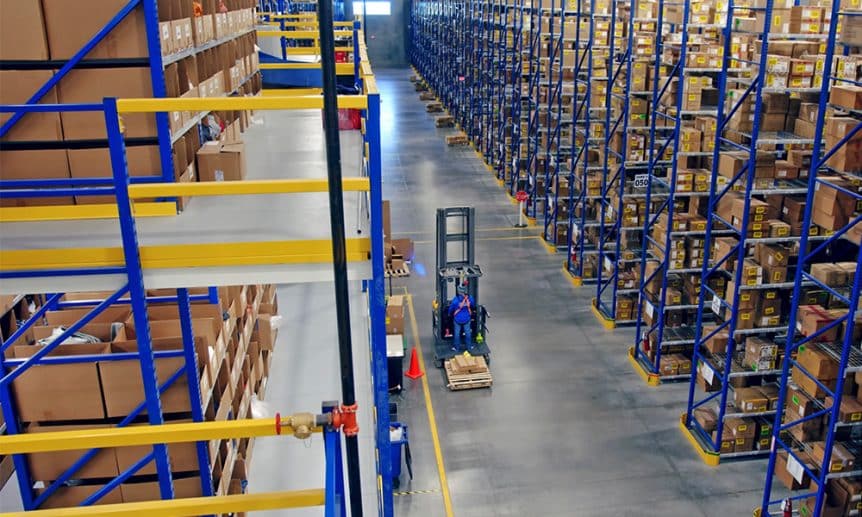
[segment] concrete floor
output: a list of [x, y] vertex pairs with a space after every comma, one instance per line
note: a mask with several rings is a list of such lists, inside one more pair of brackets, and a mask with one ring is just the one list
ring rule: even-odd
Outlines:
[[[492, 351], [493, 389], [458, 392], [447, 391], [441, 372], [432, 367], [431, 302], [434, 296], [433, 278], [416, 274], [396, 284], [395, 290], [406, 288], [413, 295], [418, 335], [407, 329], [409, 344], [422, 343], [454, 514], [460, 516], [548, 515], [563, 516], [701, 516], [720, 517], [748, 515], [760, 501], [766, 462], [729, 463], [713, 469], [703, 464], [676, 426], [686, 401], [687, 383], [648, 388], [627, 362], [626, 351], [633, 340], [633, 329], [603, 330], [588, 308], [595, 288], [574, 288], [562, 271], [563, 254], [550, 255], [537, 237], [539, 229], [512, 230], [518, 212], [471, 148], [448, 148], [443, 137], [454, 130], [436, 129], [408, 78], [409, 70], [376, 71], [383, 102], [383, 134], [384, 198], [392, 200], [392, 232], [416, 239], [416, 263], [433, 271], [435, 208], [447, 206], [476, 206], [478, 223], [477, 256], [486, 274], [481, 285], [482, 301], [490, 312], [488, 343]], [[415, 476], [411, 483], [404, 474], [401, 490], [430, 492], [396, 497], [396, 516], [445, 516], [421, 384], [408, 380], [405, 391], [398, 397], [400, 420], [409, 424]]]

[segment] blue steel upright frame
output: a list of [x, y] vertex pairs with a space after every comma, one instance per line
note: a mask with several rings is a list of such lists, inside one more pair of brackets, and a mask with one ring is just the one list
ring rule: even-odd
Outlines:
[[[625, 28], [625, 44], [619, 56], [610, 60], [617, 68], [610, 71], [611, 80], [606, 105], [607, 109], [605, 151], [601, 192], [597, 199], [601, 205], [598, 223], [598, 242], [595, 248], [598, 257], [596, 267], [596, 295], [594, 306], [605, 322], [613, 321], [614, 325], [636, 323], [636, 318], [620, 318], [617, 312], [617, 301], [619, 296], [637, 294], [639, 290], [633, 286], [627, 286], [620, 272], [629, 270], [631, 265], [640, 261], [640, 254], [630, 249], [623, 250], [622, 241], [624, 233], [642, 231], [643, 227], [626, 222], [626, 216], [635, 218], [640, 216], [637, 201], [640, 195], [633, 187], [633, 174], [646, 169], [647, 162], [630, 159], [629, 147], [639, 128], [630, 125], [631, 120], [630, 105], [633, 98], [641, 99], [650, 92], [644, 91], [635, 91], [632, 85], [632, 75], [636, 58], [634, 33], [639, 24], [652, 22], [637, 20], [637, 2], [633, 0], [626, 6], [619, 4], [612, 14], [610, 27], [612, 38], [616, 38], [617, 26]], [[611, 53], [616, 52], [616, 43], [612, 40]], [[609, 108], [618, 106], [617, 112]], [[647, 66], [641, 61], [638, 66]]]
[[[550, 28], [547, 41], [548, 55], [540, 59], [540, 70], [542, 62], [548, 63], [544, 71], [547, 82], [547, 89], [545, 93], [545, 101], [539, 105], [545, 107], [547, 124], [538, 131], [545, 136], [543, 171], [544, 194], [541, 201], [543, 212], [543, 238], [550, 250], [566, 244], [557, 242], [559, 221], [559, 179], [560, 163], [566, 154], [562, 151], [561, 138], [563, 125], [569, 125], [563, 111], [563, 83], [565, 24], [564, 0], [551, 0], [551, 8], [539, 10], [543, 18], [546, 12], [550, 13]], [[561, 223], [568, 224], [567, 219]]]
[[[701, 447], [706, 460], [716, 462], [721, 458], [745, 458], [769, 455], [769, 450], [721, 452], [725, 420], [735, 416], [772, 417], [777, 411], [771, 410], [756, 414], [741, 414], [732, 406], [733, 379], [748, 376], [773, 378], [782, 371], [777, 369], [753, 371], [742, 364], [738, 356], [747, 337], [762, 337], [782, 344], [787, 338], [788, 325], [780, 323], [762, 326], [756, 321], [751, 329], [741, 323], [741, 299], [746, 292], [759, 292], [765, 289], [781, 290], [793, 287], [793, 283], [768, 281], [753, 283], [743, 278], [743, 263], [752, 247], [758, 244], [784, 244], [805, 243], [818, 238], [805, 235], [773, 238], [752, 227], [762, 216], [751, 214], [752, 200], [759, 196], [807, 193], [807, 189], [796, 182], [773, 180], [766, 186], [755, 180], [758, 149], [768, 146], [781, 152], [793, 145], [817, 145], [814, 139], [803, 138], [784, 132], [760, 134], [764, 95], [770, 93], [809, 93], [812, 88], [771, 87], [766, 83], [767, 63], [770, 39], [810, 39], [811, 35], [772, 33], [773, 2], [769, 1], [763, 9], [739, 6], [732, 0], [728, 4], [729, 13], [724, 26], [725, 49], [719, 87], [720, 101], [717, 112], [717, 126], [707, 210], [707, 228], [711, 230], [705, 237], [703, 266], [700, 270], [702, 284], [699, 297], [687, 410], [682, 417], [682, 425]], [[763, 30], [758, 33], [761, 54], [756, 62], [733, 57], [730, 40], [734, 32], [733, 14], [742, 10], [763, 12]], [[719, 153], [727, 148], [745, 154], [745, 164], [732, 178], [719, 180]], [[741, 193], [743, 201], [742, 216], [736, 227], [717, 213], [718, 206], [734, 192]], [[717, 430], [712, 434], [705, 431], [694, 417], [694, 411], [699, 408], [715, 407], [718, 418]], [[751, 133], [729, 128], [731, 119], [742, 114], [741, 107], [746, 103], [754, 103]], [[735, 244], [726, 253], [718, 253], [713, 246], [713, 239], [721, 233], [735, 238]], [[720, 333], [728, 334], [725, 352], [711, 353], [706, 344]], [[703, 397], [696, 388], [699, 375], [711, 384], [718, 382], [718, 389]], [[750, 78], [734, 78], [731, 73], [740, 63], [754, 67]], [[747, 87], [737, 100], [727, 95], [733, 83]], [[724, 294], [712, 281], [726, 281], [731, 280]], [[717, 324], [707, 330], [703, 325], [713, 319]], [[736, 266], [732, 272], [727, 271], [727, 267], [735, 262]], [[720, 232], [716, 228], [727, 228]]]
[[[105, 117], [113, 176], [110, 184], [88, 180], [58, 190], [50, 180], [0, 181], [0, 199], [65, 195], [86, 196], [111, 195], [116, 197], [124, 260], [123, 267], [97, 267], [80, 269], [0, 271], [0, 279], [71, 275], [75, 276], [121, 274], [127, 277], [126, 285], [103, 301], [82, 303], [61, 302], [62, 293], [50, 294], [47, 302], [0, 345], [0, 403], [8, 435], [20, 434], [19, 412], [12, 394], [12, 382], [26, 373], [32, 366], [127, 360], [140, 360], [144, 400], [116, 426], [125, 428], [146, 410], [150, 426], [165, 423], [159, 395], [187, 375], [192, 421], [204, 422], [203, 396], [198, 379], [198, 360], [194, 344], [190, 304], [192, 300], [213, 302], [218, 299], [212, 288], [208, 295], [191, 297], [187, 289], [178, 289], [176, 297], [157, 297], [147, 300], [135, 223], [129, 192], [130, 180], [116, 99], [108, 98], [100, 104], [0, 106], [0, 112], [9, 113], [72, 112], [103, 112]], [[378, 483], [378, 507], [381, 515], [391, 516], [393, 512], [391, 449], [389, 439], [389, 408], [385, 338], [385, 293], [383, 268], [380, 106], [379, 94], [375, 92], [367, 94], [365, 143], [369, 153], [364, 164], [370, 180], [370, 200], [372, 281], [369, 288], [371, 363], [374, 393], [375, 436]], [[128, 303], [131, 307], [135, 324], [138, 352], [103, 355], [48, 357], [51, 352], [108, 307], [117, 303]], [[96, 305], [51, 342], [27, 359], [8, 359], [4, 353], [43, 318], [47, 311], [67, 307]], [[153, 450], [83, 501], [82, 505], [94, 504], [151, 462], [155, 463], [161, 497], [168, 500], [174, 497], [171, 469], [166, 445], [154, 444]], [[173, 351], [153, 351], [147, 308], [148, 303], [177, 301], [182, 338], [182, 349]], [[38, 493], [34, 491], [28, 463], [23, 455], [12, 455], [24, 510], [36, 510], [95, 456], [97, 449], [86, 453], [58, 478]], [[209, 444], [200, 441], [196, 446], [203, 494], [208, 496], [214, 493]], [[163, 358], [184, 358], [184, 364], [161, 384], [156, 374], [155, 361]]]
[[[571, 136], [572, 153], [568, 164], [569, 174], [569, 189], [566, 268], [579, 286], [585, 277], [584, 268], [585, 257], [590, 253], [586, 235], [587, 229], [594, 227], [595, 222], [588, 218], [589, 202], [593, 196], [589, 196], [588, 177], [599, 170], [590, 160], [592, 145], [595, 141], [592, 130], [594, 126], [593, 115], [597, 115], [603, 109], [592, 106], [594, 82], [601, 79], [594, 74], [595, 26], [596, 0], [578, 0], [574, 15], [576, 20], [574, 84], [574, 93]], [[586, 23], [586, 36], [581, 32]]]
[[529, 196], [525, 209], [527, 217], [535, 220], [541, 200], [539, 187], [537, 179], [539, 168], [539, 143], [540, 121], [539, 85], [541, 81], [540, 59], [542, 34], [541, 33], [541, 10], [536, 4], [542, 5], [545, 0], [530, 0], [531, 4], [530, 13], [530, 34], [529, 53], [530, 65], [529, 88], [530, 109], [527, 136], [527, 155], [526, 174], [524, 190]]
[[[512, 31], [513, 42], [511, 50], [511, 75], [512, 89], [510, 122], [511, 126], [509, 156], [510, 163], [505, 164], [509, 172], [503, 177], [509, 196], [515, 196], [520, 189], [520, 180], [524, 164], [523, 141], [525, 126], [529, 116], [529, 96], [524, 96], [524, 77], [529, 77], [529, 68], [525, 71], [523, 66], [524, 62], [524, 18], [525, 10], [524, 3], [528, 0], [514, 0], [514, 4], [509, 4], [508, 9], [514, 11]], [[528, 105], [526, 111], [524, 107], [525, 101]]]
[[[813, 486], [790, 498], [798, 509], [800, 500], [814, 498], [812, 517], [824, 515], [824, 506], [829, 498], [828, 484], [838, 478], [861, 478], [862, 470], [857, 463], [850, 471], [832, 472], [826, 466], [831, 464], [834, 445], [847, 439], [847, 431], [858, 436], [859, 422], [842, 420], [839, 413], [846, 394], [846, 379], [850, 374], [862, 372], [862, 354], [859, 349], [858, 329], [862, 288], [862, 255], [859, 251], [862, 217], [857, 210], [844, 225], [836, 229], [824, 240], [815, 243], [805, 231], [800, 237], [800, 252], [795, 273], [787, 331], [788, 339], [785, 347], [780, 379], [779, 402], [787, 400], [792, 369], [811, 379], [832, 401], [831, 406], [818, 399], [813, 412], [801, 418], [786, 411], [784, 403], [778, 404], [773, 425], [773, 434], [763, 496], [759, 511], [761, 517], [779, 514], [784, 497], [776, 499], [774, 488], [777, 456], [782, 453], [787, 455], [786, 461], [798, 466], [793, 475], [798, 482], [798, 475], [810, 477]], [[862, 127], [862, 112], [830, 103], [830, 89], [837, 85], [860, 85], [859, 81], [842, 78], [833, 59], [840, 54], [846, 55], [849, 46], [836, 38], [839, 17], [860, 16], [859, 12], [842, 11], [842, 2], [836, 1], [830, 6], [831, 20], [826, 40], [825, 63], [819, 94], [815, 135], [823, 135], [830, 109], [838, 115], [855, 119], [855, 124], [845, 136], [834, 142], [824, 142], [818, 139], [813, 143], [813, 156], [808, 178], [803, 228], [812, 228], [815, 198], [818, 191], [833, 192], [855, 200], [858, 209], [862, 196], [857, 188], [861, 179], [858, 172], [841, 174], [856, 182], [856, 190], [835, 183], [833, 179], [837, 171], [830, 166], [830, 159], [852, 141], [857, 140]], [[847, 313], [810, 335], [801, 335], [796, 324], [806, 285], [827, 291], [829, 296], [848, 307]], [[856, 252], [856, 266], [853, 280], [849, 285], [837, 288], [826, 285], [811, 274], [810, 268], [813, 264], [830, 259], [832, 248], [846, 247], [852, 242]], [[828, 354], [838, 364], [836, 385], [833, 390], [804, 368], [792, 357], [804, 347], [812, 347]], [[802, 450], [807, 447], [792, 436], [790, 431], [814, 419], [824, 419], [824, 452], [820, 466], [802, 457]], [[823, 334], [838, 328], [836, 341], [820, 342]]]

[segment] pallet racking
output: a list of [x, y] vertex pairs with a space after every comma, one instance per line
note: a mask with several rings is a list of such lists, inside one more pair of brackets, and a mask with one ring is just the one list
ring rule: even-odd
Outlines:
[[[860, 329], [860, 293], [862, 289], [862, 256], [859, 251], [862, 217], [858, 212], [861, 200], [859, 166], [847, 160], [862, 128], [862, 113], [838, 97], [841, 93], [852, 92], [860, 83], [856, 69], [845, 70], [841, 63], [858, 52], [859, 41], [852, 31], [862, 19], [857, 3], [836, 1], [824, 8], [824, 22], [829, 24], [821, 47], [824, 55], [821, 84], [816, 88], [817, 113], [813, 132], [826, 138], [814, 140], [812, 156], [805, 192], [804, 228], [818, 229], [827, 235], [818, 239], [804, 231], [799, 239], [799, 253], [792, 287], [784, 350], [768, 465], [762, 502], [755, 515], [777, 515], [787, 500], [805, 516], [852, 515], [860, 510], [856, 498], [846, 498], [846, 483], [858, 483], [862, 470], [851, 458], [859, 456], [859, 432], [858, 389], [862, 364]], [[805, 321], [814, 301], [830, 306], [829, 316], [814, 329]], [[836, 279], [823, 273], [824, 268], [832, 269], [844, 257], [844, 279]], [[835, 208], [833, 218], [822, 216], [824, 207]], [[823, 293], [819, 300], [811, 300], [812, 289]], [[792, 493], [776, 488], [778, 480]], [[830, 373], [815, 367], [819, 361]], [[843, 25], [842, 34], [838, 35], [839, 24]]]
[[[195, 18], [190, 8], [160, 9], [152, 0], [131, 0], [115, 12], [106, 7], [92, 14], [95, 19], [108, 19], [104, 26], [88, 20], [87, 27], [94, 26], [95, 34], [80, 38], [85, 42], [79, 47], [51, 48], [51, 59], [8, 60], [1, 63], [6, 74], [32, 70], [57, 71], [27, 94], [22, 103], [33, 104], [53, 97], [88, 74], [93, 77], [106, 69], [117, 71], [146, 69], [150, 79], [147, 87], [155, 98], [164, 98], [171, 94], [168, 78], [176, 78], [176, 67], [183, 66], [188, 58], [232, 44], [254, 31], [251, 8], [220, 12], [207, 2], [208, 10]], [[176, 172], [172, 149], [180, 138], [199, 127], [200, 117], [195, 124], [175, 125], [168, 113], [154, 114], [154, 134], [130, 139], [129, 146], [144, 149], [157, 145], [158, 170], [133, 170], [132, 182], [136, 184], [177, 181], [183, 170]], [[77, 204], [66, 202], [57, 205], [37, 208], [3, 207], [0, 211], [6, 221], [27, 220], [114, 217], [117, 211], [108, 204]], [[57, 136], [53, 140], [19, 142], [4, 140], [3, 151], [63, 150], [83, 156], [87, 152], [107, 151], [107, 139], [93, 137], [91, 130], [86, 138]], [[140, 216], [162, 216], [176, 214], [179, 208], [175, 199], [162, 198], [135, 205]], [[135, 39], [129, 33], [130, 27], [144, 35], [146, 49], [123, 46], [118, 52], [105, 50], [117, 38]], [[255, 73], [248, 73], [239, 85], [222, 85], [223, 94], [230, 95], [258, 81]], [[9, 138], [24, 114], [16, 113], [0, 126], [0, 135]], [[56, 185], [85, 185], [79, 171], [72, 170], [70, 177], [57, 179]], [[93, 186], [111, 183], [108, 176], [89, 181]], [[196, 68], [188, 78], [197, 90]], [[58, 41], [71, 41], [76, 38], [65, 33]], [[181, 29], [175, 34], [182, 37], [170, 38], [175, 26]], [[79, 157], [69, 163], [78, 164], [84, 159]], [[204, 30], [203, 21], [209, 22], [209, 30]], [[61, 30], [52, 24], [52, 30]], [[112, 57], [116, 55], [136, 57]], [[40, 8], [40, 19], [44, 17]]]
[[[56, 190], [54, 181], [0, 181], [0, 198], [13, 199], [63, 194], [80, 196], [115, 195], [118, 223], [88, 226], [88, 235], [114, 240], [118, 231], [122, 247], [75, 249], [76, 236], [52, 249], [53, 233], [46, 227], [32, 222], [23, 235], [21, 226], [5, 221], [0, 291], [9, 296], [35, 289], [53, 294], [2, 341], [0, 398], [7, 434], [19, 443], [53, 439], [54, 433], [25, 434], [19, 423], [34, 420], [22, 413], [30, 408], [20, 404], [21, 383], [50, 367], [64, 366], [96, 368], [101, 364], [137, 364], [140, 371], [143, 401], [126, 415], [105, 423], [122, 428], [139, 423], [162, 426], [165, 422], [164, 393], [185, 379], [189, 418], [195, 422], [213, 419], [244, 419], [249, 413], [252, 382], [230, 382], [237, 394], [217, 401], [216, 387], [227, 382], [222, 376], [248, 376], [236, 367], [216, 375], [228, 350], [227, 340], [212, 340], [212, 349], [197, 350], [201, 329], [192, 319], [201, 307], [192, 302], [209, 302], [218, 314], [216, 335], [221, 335], [223, 304], [240, 300], [242, 321], [261, 304], [261, 284], [289, 283], [331, 278], [332, 239], [285, 241], [271, 238], [262, 242], [200, 243], [187, 234], [178, 237], [190, 240], [165, 246], [142, 245], [140, 238], [152, 238], [152, 229], [144, 232], [133, 202], [141, 199], [328, 192], [328, 181], [295, 179], [256, 181], [133, 184], [130, 180], [120, 114], [149, 113], [301, 109], [322, 109], [323, 97], [299, 95], [168, 99], [106, 99], [101, 103], [56, 105], [4, 105], [0, 110], [5, 113], [93, 112], [103, 115], [110, 149], [111, 182], [71, 182], [68, 187]], [[358, 221], [370, 236], [346, 241], [350, 275], [367, 279], [374, 399], [376, 463], [379, 478], [378, 507], [381, 514], [392, 515], [392, 504], [384, 314], [383, 256], [379, 94], [360, 37], [353, 43], [361, 58], [361, 95], [338, 97], [339, 107], [363, 110], [364, 123], [361, 177], [344, 179], [345, 190], [368, 196], [368, 221]], [[173, 480], [166, 442], [157, 441], [150, 452], [86, 494], [81, 504], [89, 505], [111, 493], [152, 462], [162, 499], [193, 492], [207, 496], [236, 489], [231, 484], [242, 441], [208, 443], [220, 434], [210, 434], [196, 444], [197, 474], [188, 479]], [[70, 336], [118, 303], [129, 304], [136, 351], [53, 357], [52, 353]], [[52, 483], [37, 490], [23, 448], [3, 449], [11, 452], [25, 510], [37, 509], [53, 492], [69, 490], [65, 483], [94, 458], [100, 443], [84, 433], [75, 444], [88, 451]], [[11, 357], [6, 354], [53, 310], [86, 305], [63, 329], [31, 354]], [[176, 346], [166, 348], [155, 341], [151, 303], [176, 303]], [[341, 462], [336, 441], [326, 435], [328, 506], [343, 504], [343, 481], [338, 481]], [[234, 296], [223, 295], [222, 289], [207, 288], [195, 295], [189, 287], [233, 285], [238, 278], [254, 284]], [[63, 299], [64, 293], [110, 291], [104, 299], [76, 303]], [[254, 317], [242, 326], [245, 346], [256, 325]], [[22, 234], [30, 244], [40, 239], [46, 249], [32, 249], [32, 244], [21, 245]], [[225, 434], [224, 438], [247, 438], [266, 434]], [[294, 504], [286, 496], [266, 506]], [[237, 321], [229, 316], [224, 323], [224, 333], [233, 333], [227, 326]], [[224, 430], [232, 426], [216, 421], [212, 427]], [[221, 483], [214, 484], [215, 473], [222, 473]], [[232, 249], [228, 257], [215, 249]], [[69, 229], [84, 223], [65, 222]], [[218, 470], [216, 453], [224, 463]], [[166, 360], [175, 367], [165, 371]], [[275, 421], [273, 433], [282, 423]], [[132, 442], [112, 442], [121, 446]]]
[[[819, 236], [808, 236], [803, 227], [785, 232], [786, 223], [775, 224], [777, 210], [773, 205], [809, 191], [804, 182], [774, 176], [776, 156], [789, 156], [819, 143], [812, 137], [796, 135], [788, 126], [792, 119], [784, 103], [792, 96], [804, 96], [817, 89], [809, 86], [781, 82], [776, 64], [785, 58], [770, 53], [770, 44], [811, 45], [817, 48], [823, 35], [772, 27], [782, 16], [771, 1], [759, 6], [738, 6], [730, 1], [724, 27], [724, 53], [719, 84], [719, 99], [709, 192], [706, 208], [707, 226], [711, 231], [704, 238], [704, 253], [694, 343], [687, 410], [680, 423], [707, 463], [715, 464], [722, 458], [743, 458], [769, 455], [768, 436], [772, 433], [771, 422], [776, 412], [773, 402], [753, 412], [741, 406], [752, 389], [767, 393], [769, 401], [776, 390], [773, 381], [782, 371], [777, 366], [795, 324], [791, 313], [789, 327], [780, 301], [794, 293], [794, 283], [787, 280], [788, 257], [800, 243], [823, 239]], [[751, 38], [755, 51], [751, 57], [735, 55], [733, 44], [738, 36]], [[781, 127], [770, 131], [770, 114], [781, 114]], [[738, 429], [756, 430], [760, 439], [751, 440]], [[702, 417], [715, 413], [714, 431]], [[747, 68], [746, 74], [732, 74], [737, 68]], [[735, 20], [741, 19], [754, 21], [746, 26]]]

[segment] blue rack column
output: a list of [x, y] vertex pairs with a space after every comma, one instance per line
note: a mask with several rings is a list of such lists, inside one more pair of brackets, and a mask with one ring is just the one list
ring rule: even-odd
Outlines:
[[[814, 77], [819, 96], [813, 134], [825, 136], [814, 141], [804, 201], [802, 227], [810, 230], [801, 235], [788, 317], [777, 405], [763, 499], [757, 513], [762, 516], [779, 515], [787, 503], [802, 514], [814, 517], [857, 514], [860, 502], [845, 497], [847, 487], [862, 479], [862, 469], [858, 464], [862, 409], [859, 405], [859, 381], [862, 377], [861, 328], [862, 255], [859, 249], [862, 239], [862, 176], [857, 160], [852, 157], [862, 135], [862, 114], [855, 103], [860, 78], [856, 70], [851, 71], [840, 65], [862, 43], [854, 31], [862, 24], [859, 11], [847, 10], [846, 2], [835, 2], [823, 14], [826, 50], [821, 74]], [[836, 35], [839, 21], [845, 28], [840, 38]]]
[[372, 263], [372, 279], [369, 290], [371, 331], [372, 375], [374, 386], [374, 396], [376, 427], [377, 458], [382, 515], [390, 517], [393, 513], [392, 472], [391, 451], [389, 433], [389, 407], [385, 317], [385, 298], [383, 240], [381, 135], [380, 130], [380, 96], [376, 93], [369, 93], [368, 99], [366, 135], [369, 151], [368, 161], [371, 186], [370, 199], [371, 215]]
[[[136, 327], [136, 337], [141, 366], [141, 372], [149, 425], [160, 425], [164, 423], [162, 412], [147, 311], [146, 296], [135, 223], [128, 191], [129, 181], [129, 173], [126, 161], [126, 152], [117, 108], [116, 99], [105, 99], [104, 104], [106, 125], [110, 149], [110, 154], [123, 248], [128, 280], [129, 295]], [[153, 456], [157, 469], [160, 492], [162, 499], [172, 499], [174, 495], [170, 463], [166, 444], [153, 444]], [[189, 378], [189, 384], [194, 384], [193, 380]]]
[[574, 61], [574, 102], [571, 132], [571, 156], [567, 163], [570, 168], [568, 206], [567, 250], [566, 269], [572, 276], [575, 285], [579, 286], [593, 278], [595, 258], [590, 239], [599, 224], [591, 211], [597, 194], [594, 179], [601, 170], [595, 159], [602, 152], [597, 144], [599, 139], [603, 139], [603, 129], [598, 127], [599, 112], [608, 100], [601, 94], [607, 89], [607, 74], [595, 69], [596, 58], [608, 50], [607, 40], [603, 46], [596, 38], [596, 14], [603, 9], [592, 0], [579, 1], [574, 14], [576, 27]]

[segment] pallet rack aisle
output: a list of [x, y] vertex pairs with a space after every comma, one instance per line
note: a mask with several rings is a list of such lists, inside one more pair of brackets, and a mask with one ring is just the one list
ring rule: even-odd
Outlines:
[[[722, 458], [756, 457], [769, 455], [772, 424], [779, 398], [776, 380], [790, 329], [790, 339], [796, 323], [784, 304], [795, 292], [788, 275], [800, 244], [822, 239], [817, 228], [801, 225], [806, 184], [796, 179], [803, 161], [811, 159], [811, 145], [819, 145], [808, 128], [806, 100], [815, 89], [812, 77], [820, 56], [822, 8], [792, 6], [792, 2], [767, 2], [751, 7], [729, 3], [730, 14], [724, 25], [725, 37], [718, 107], [709, 194], [705, 208], [707, 227], [713, 230], [705, 236], [699, 300], [687, 410], [680, 422], [705, 461], [714, 465]], [[737, 77], [729, 72], [742, 65], [748, 72]], [[749, 54], [733, 51], [735, 46], [749, 48]]]
[[785, 346], [763, 500], [755, 515], [779, 515], [786, 503], [808, 516], [857, 515], [862, 508], [858, 496], [862, 470], [858, 462], [862, 448], [860, 440], [862, 367], [862, 317], [862, 298], [862, 256], [858, 247], [862, 242], [862, 177], [857, 152], [862, 119], [857, 102], [860, 98], [859, 68], [851, 64], [862, 46], [859, 30], [862, 25], [862, 13], [857, 2], [835, 2], [824, 10], [825, 46], [821, 80], [816, 97], [816, 116], [813, 121], [814, 135], [825, 135], [825, 141], [815, 140], [808, 175], [802, 228], [810, 228], [827, 237], [818, 241], [806, 232], [801, 235], [786, 329], [788, 337]]

